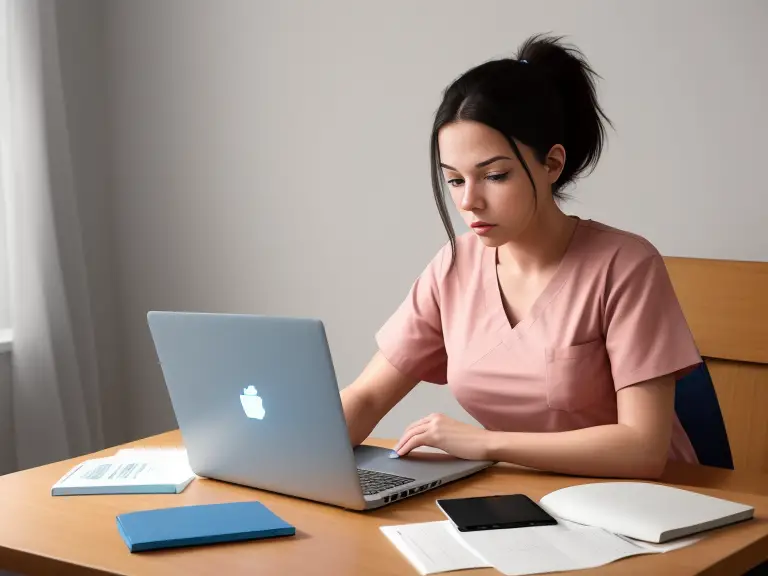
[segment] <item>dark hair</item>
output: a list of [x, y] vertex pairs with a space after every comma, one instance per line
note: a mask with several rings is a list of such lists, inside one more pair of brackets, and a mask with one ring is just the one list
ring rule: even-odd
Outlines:
[[537, 194], [532, 175], [514, 140], [531, 147], [542, 163], [554, 144], [560, 144], [566, 149], [566, 164], [552, 191], [555, 198], [564, 198], [563, 188], [584, 173], [594, 169], [603, 149], [605, 138], [604, 121], [611, 124], [597, 101], [594, 78], [600, 78], [592, 69], [584, 56], [577, 48], [562, 44], [562, 38], [535, 34], [520, 46], [516, 57], [486, 62], [467, 71], [445, 89], [442, 101], [436, 113], [431, 136], [430, 149], [432, 184], [436, 204], [451, 243], [452, 255], [455, 260], [455, 234], [445, 202], [438, 144], [438, 131], [446, 124], [462, 120], [480, 122], [503, 133], [534, 187], [534, 198]]

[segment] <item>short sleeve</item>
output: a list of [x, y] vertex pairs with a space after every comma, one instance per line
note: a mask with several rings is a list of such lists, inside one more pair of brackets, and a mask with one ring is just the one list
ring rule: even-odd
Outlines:
[[445, 348], [440, 311], [440, 284], [442, 276], [442, 265], [445, 249], [443, 249], [433, 259], [414, 283], [405, 299], [375, 336], [380, 352], [401, 372], [423, 381], [439, 384], [447, 384], [447, 353]]
[[630, 385], [666, 375], [674, 375], [677, 379], [702, 361], [692, 335], [677, 298], [662, 257], [655, 251], [632, 263], [621, 267], [617, 262], [614, 281], [607, 295], [605, 321], [606, 344], [616, 391]]

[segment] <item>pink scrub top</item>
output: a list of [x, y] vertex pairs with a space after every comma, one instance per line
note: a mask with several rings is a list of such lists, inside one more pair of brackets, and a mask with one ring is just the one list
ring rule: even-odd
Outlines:
[[[507, 319], [496, 272], [496, 249], [486, 247], [472, 231], [457, 238], [455, 265], [450, 268], [451, 248], [446, 243], [412, 286], [408, 296], [375, 336], [381, 352], [400, 371], [423, 381], [448, 385], [460, 405], [486, 429], [513, 432], [556, 432], [617, 423], [617, 392], [622, 388], [664, 375], [680, 376], [702, 361], [675, 294], [663, 260], [653, 245], [641, 237], [589, 220], [580, 220], [556, 272], [527, 314], [513, 327]], [[676, 415], [668, 458], [696, 463], [696, 454]]]

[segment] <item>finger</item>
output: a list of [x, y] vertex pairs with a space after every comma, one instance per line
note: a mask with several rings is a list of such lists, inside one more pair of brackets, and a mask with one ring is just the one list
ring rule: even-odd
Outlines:
[[410, 430], [406, 431], [397, 443], [394, 448], [392, 457], [398, 457], [395, 455], [402, 455], [401, 452], [402, 447], [414, 436], [421, 433], [425, 432], [428, 428], [429, 424], [425, 423], [418, 427], [409, 429]]
[[411, 434], [414, 430], [419, 429], [425, 425], [429, 424], [432, 418], [432, 415], [430, 415], [414, 422], [407, 427], [402, 434], [400, 440], [396, 445], [394, 449], [396, 450], [402, 443], [405, 438]]
[[425, 424], [429, 423], [434, 417], [434, 415], [429, 415], [413, 423], [406, 428], [405, 432], [407, 432], [411, 430], [422, 426]]
[[403, 445], [398, 452], [401, 457], [406, 455], [419, 446], [431, 446], [431, 445], [427, 428], [425, 430], [410, 437]]
[[397, 452], [401, 446], [405, 444], [413, 435], [422, 432], [430, 423], [422, 423], [422, 424], [418, 426], [413, 426], [406, 429], [396, 444], [393, 450]]

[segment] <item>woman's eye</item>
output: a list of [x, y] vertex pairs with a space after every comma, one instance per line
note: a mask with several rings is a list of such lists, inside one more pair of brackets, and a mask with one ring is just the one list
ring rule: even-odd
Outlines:
[[489, 180], [497, 182], [504, 181], [507, 179], [509, 172], [504, 172], [506, 173], [489, 174], [486, 178]]
[[461, 179], [451, 179], [447, 181], [448, 185], [452, 187], [457, 187], [463, 184], [465, 180]]

